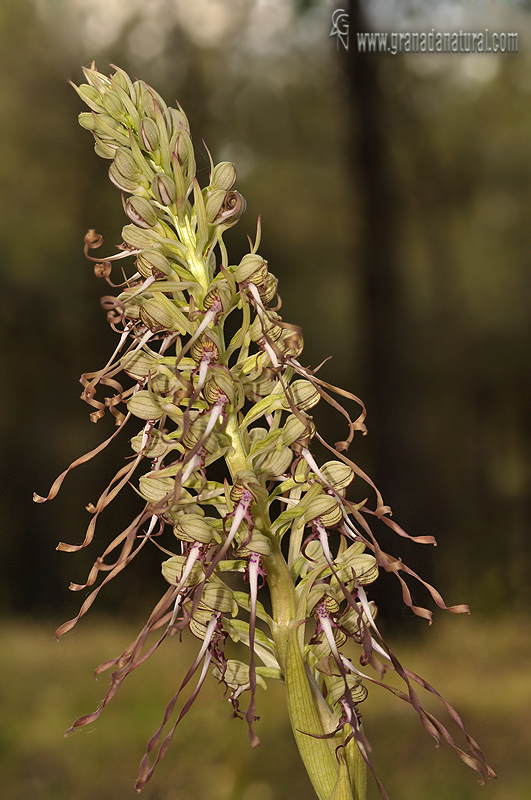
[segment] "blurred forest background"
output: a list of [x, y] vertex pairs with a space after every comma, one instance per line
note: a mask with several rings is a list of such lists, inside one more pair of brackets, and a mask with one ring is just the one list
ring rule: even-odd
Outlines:
[[[478, 725], [494, 743], [493, 716], [510, 737], [515, 713], [531, 712], [531, 693], [516, 671], [529, 661], [531, 642], [526, 622], [530, 598], [530, 424], [531, 232], [531, 5], [524, 2], [335, 2], [301, 0], [2, 0], [0, 7], [0, 286], [4, 298], [1, 316], [0, 493], [4, 686], [13, 698], [13, 726], [4, 743], [11, 765], [4, 776], [12, 798], [132, 797], [132, 775], [125, 775], [123, 795], [113, 782], [89, 792], [90, 766], [82, 789], [52, 747], [74, 715], [91, 710], [77, 698], [70, 712], [58, 701], [66, 672], [57, 684], [47, 677], [54, 722], [27, 708], [37, 727], [35, 750], [16, 714], [24, 695], [11, 689], [17, 673], [33, 682], [31, 663], [58, 667], [59, 657], [43, 643], [51, 623], [76, 614], [80, 598], [65, 591], [70, 580], [83, 582], [90, 565], [127, 515], [128, 498], [113, 504], [101, 520], [100, 543], [75, 558], [55, 551], [57, 541], [81, 542], [87, 522], [86, 503], [94, 502], [128, 451], [127, 437], [69, 476], [58, 498], [44, 507], [31, 503], [33, 490], [45, 495], [58, 473], [113, 432], [112, 418], [91, 424], [76, 381], [81, 373], [101, 367], [115, 344], [98, 299], [106, 290], [82, 255], [83, 236], [89, 227], [103, 234], [107, 253], [115, 250], [125, 220], [118, 191], [107, 179], [108, 164], [94, 154], [91, 136], [76, 124], [83, 105], [67, 81], [82, 81], [81, 65], [95, 60], [104, 73], [112, 62], [154, 86], [169, 103], [178, 98], [191, 122], [201, 178], [208, 175], [208, 157], [200, 145], [203, 137], [215, 160], [234, 160], [248, 212], [227, 239], [232, 264], [241, 258], [262, 214], [262, 251], [280, 282], [284, 319], [302, 326], [307, 344], [302, 361], [314, 367], [331, 355], [320, 376], [365, 399], [369, 436], [355, 441], [349, 455], [374, 478], [397, 521], [412, 535], [434, 534], [440, 546], [428, 550], [380, 532], [384, 546], [438, 586], [449, 604], [467, 602], [478, 617], [442, 623], [434, 654], [457, 648], [471, 671], [460, 677], [476, 698], [480, 689], [471, 666], [483, 673], [487, 692], [497, 692], [492, 669], [514, 693], [504, 707], [476, 706]], [[519, 54], [417, 55], [357, 54], [356, 31], [432, 30], [517, 31]], [[159, 595], [159, 559], [155, 553], [116, 579], [99, 599], [100, 611], [138, 625]], [[270, 787], [267, 777], [245, 781], [234, 764], [233, 778], [185, 788], [179, 796], [159, 786], [147, 797], [265, 800], [295, 796]], [[531, 779], [523, 774], [529, 730], [515, 747], [494, 751], [511, 761], [509, 782], [478, 791], [488, 799], [531, 797]], [[422, 625], [405, 614], [398, 587], [383, 577], [373, 595], [388, 628], [403, 636]], [[419, 780], [418, 798], [476, 798], [474, 776], [464, 775], [464, 783], [440, 791]], [[89, 625], [74, 657], [96, 667], [98, 656], [89, 655], [112, 635]], [[330, 36], [332, 11], [339, 5], [350, 12], [350, 52]], [[329, 442], [344, 438], [341, 417], [316, 416]], [[519, 652], [510, 675], [500, 664], [513, 647]], [[100, 764], [120, 741], [116, 738], [93, 757]], [[30, 763], [45, 776], [37, 784], [26, 781]], [[138, 723], [143, 739], [159, 721]], [[423, 750], [422, 759], [431, 764], [438, 756]], [[481, 649], [467, 661], [471, 640]], [[309, 796], [308, 786], [295, 788], [296, 796]], [[421, 648], [429, 649], [430, 630]]]

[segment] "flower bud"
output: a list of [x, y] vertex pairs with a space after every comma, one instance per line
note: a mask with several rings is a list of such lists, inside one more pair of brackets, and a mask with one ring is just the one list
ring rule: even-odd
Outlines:
[[172, 135], [184, 130], [189, 133], [190, 132], [190, 128], [188, 120], [184, 112], [180, 109], [171, 107], [167, 108], [165, 113], [166, 121], [171, 129]]
[[233, 163], [225, 161], [219, 163], [215, 166], [211, 176], [210, 185], [210, 189], [220, 189], [226, 191], [230, 190], [236, 181], [237, 175], [236, 169]]
[[288, 447], [284, 447], [279, 451], [275, 448], [265, 453], [260, 454], [254, 462], [256, 466], [262, 473], [266, 473], [272, 477], [278, 477], [282, 475], [289, 469], [293, 456], [293, 451]]
[[174, 141], [172, 138], [172, 152], [180, 165], [184, 165], [190, 158], [192, 146], [190, 138], [187, 132], [181, 130], [175, 134]]
[[189, 450], [193, 450], [201, 440], [201, 448], [211, 455], [219, 449], [219, 444], [216, 435], [211, 432], [205, 440], [204, 436], [208, 423], [208, 417], [200, 417], [194, 421], [192, 425], [182, 439], [182, 444]]
[[118, 145], [129, 146], [129, 138], [125, 128], [118, 122], [109, 115], [104, 113], [95, 114], [95, 132], [103, 138]]
[[129, 95], [132, 85], [128, 75], [122, 69], [115, 67], [116, 71], [111, 77], [112, 83], [117, 85], [121, 88]]
[[144, 456], [151, 459], [158, 458], [164, 455], [168, 450], [169, 445], [164, 440], [162, 434], [155, 428], [150, 431], [146, 442], [144, 443], [145, 436], [142, 431], [131, 439], [131, 446], [134, 452], [138, 453], [142, 450]]
[[346, 488], [354, 479], [354, 472], [348, 465], [338, 461], [328, 461], [320, 467], [320, 470], [327, 482], [335, 491], [340, 491]]
[[212, 224], [216, 221], [219, 215], [221, 215], [226, 196], [226, 191], [220, 189], [209, 192], [206, 204], [206, 214], [208, 222]]
[[156, 152], [160, 146], [160, 139], [158, 127], [154, 121], [148, 117], [143, 117], [140, 123], [139, 132], [140, 139], [145, 150], [152, 153]]
[[282, 336], [283, 328], [275, 323], [275, 320], [281, 320], [280, 316], [275, 312], [269, 311], [267, 316], [261, 318], [257, 315], [250, 326], [249, 333], [252, 340], [258, 342], [266, 337], [276, 342]]
[[[285, 445], [290, 446], [296, 442], [300, 442], [305, 441], [315, 435], [315, 425], [309, 416], [306, 419], [306, 424], [296, 416], [291, 413], [287, 418], [282, 430], [282, 439]], [[306, 415], [302, 414], [303, 418]]]
[[165, 476], [159, 477], [156, 472], [151, 472], [144, 475], [139, 478], [139, 490], [143, 498], [152, 503], [157, 503], [161, 501], [168, 495], [174, 494], [175, 486], [175, 479]]
[[[303, 379], [292, 382], [289, 388], [292, 402], [300, 410], [306, 411], [316, 405], [320, 399], [320, 394], [313, 384], [309, 381]], [[287, 397], [283, 397], [282, 402], [283, 409], [289, 410], [292, 406]]]
[[[186, 556], [176, 555], [165, 561], [161, 565], [163, 577], [172, 585], [178, 586], [185, 571], [187, 558]], [[182, 587], [183, 591], [186, 589], [192, 588], [200, 583], [203, 578], [203, 569], [200, 561], [195, 561], [186, 579], [184, 588]]]
[[306, 510], [304, 516], [305, 523], [308, 523], [315, 519], [319, 519], [324, 527], [333, 527], [340, 523], [343, 518], [343, 512], [339, 503], [335, 497], [323, 493], [313, 499]]
[[138, 178], [131, 179], [126, 177], [117, 169], [116, 165], [113, 161], [109, 168], [109, 178], [113, 184], [123, 191], [132, 193], [137, 191], [144, 182], [143, 176], [139, 173]]
[[239, 192], [231, 191], [226, 193], [221, 209], [215, 220], [215, 224], [221, 224], [225, 227], [230, 227], [236, 224], [244, 213], [246, 209], [246, 200]]
[[234, 273], [235, 280], [239, 283], [250, 281], [260, 286], [265, 280], [268, 274], [267, 261], [257, 254], [250, 253], [244, 256], [237, 267]]
[[158, 202], [165, 206], [171, 206], [176, 202], [177, 194], [176, 186], [174, 181], [170, 176], [163, 173], [157, 173], [153, 179], [151, 186], [153, 193]]
[[143, 228], [152, 228], [157, 224], [158, 220], [157, 214], [152, 204], [146, 198], [138, 196], [133, 196], [127, 200], [125, 207], [125, 211], [127, 215], [136, 226]]
[[85, 103], [94, 111], [98, 113], [103, 111], [103, 103], [101, 94], [98, 90], [88, 84], [82, 84], [79, 86], [74, 86], [78, 94]]
[[151, 393], [146, 390], [140, 390], [133, 395], [128, 401], [127, 406], [128, 410], [135, 416], [144, 420], [158, 420], [163, 416], [163, 412], [156, 403]]
[[96, 126], [95, 120], [95, 116], [93, 112], [83, 112], [78, 115], [78, 119], [80, 126], [84, 128], [85, 130], [94, 131]]
[[359, 678], [351, 674], [348, 674], [344, 677], [332, 677], [328, 683], [328, 696], [327, 698], [331, 705], [335, 704], [345, 695], [345, 679], [348, 686], [353, 702], [357, 704], [366, 699], [368, 692], [365, 686], [361, 683]]
[[113, 159], [118, 145], [111, 144], [105, 141], [103, 141], [94, 133], [96, 141], [94, 148], [97, 155], [103, 158], [109, 159]]
[[102, 99], [104, 108], [107, 114], [120, 123], [125, 117], [125, 113], [123, 105], [118, 95], [115, 91], [109, 89], [104, 92]]
[[130, 180], [138, 180], [138, 179], [142, 173], [133, 156], [129, 148], [122, 147], [118, 147], [115, 153], [114, 160], [114, 164], [121, 175]]
[[152, 276], [159, 278], [166, 276], [171, 275], [173, 271], [170, 263], [160, 250], [153, 248], [147, 248], [137, 256], [136, 265], [138, 272], [145, 278]]
[[221, 538], [215, 529], [213, 528], [208, 519], [196, 514], [183, 514], [175, 525], [173, 530], [174, 534], [178, 539], [189, 542], [197, 542], [205, 544], [209, 544], [214, 540], [220, 542]]
[[94, 62], [90, 68], [82, 67], [82, 70], [87, 82], [101, 93], [107, 91], [111, 86], [110, 79], [96, 70]]
[[150, 91], [148, 88], [144, 88], [141, 94], [142, 106], [144, 111], [148, 118], [155, 119], [156, 114], [155, 109], [155, 105], [156, 101], [153, 95], [153, 90]]
[[147, 248], [153, 248], [157, 243], [157, 237], [150, 231], [138, 227], [137, 225], [129, 224], [122, 229], [122, 237], [125, 243], [131, 247], [138, 250], [143, 250]]

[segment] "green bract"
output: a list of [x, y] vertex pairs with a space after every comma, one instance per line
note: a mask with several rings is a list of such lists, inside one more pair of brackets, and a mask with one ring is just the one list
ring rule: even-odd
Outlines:
[[[91, 66], [77, 92], [90, 110], [80, 115], [80, 125], [94, 134], [96, 154], [110, 160], [109, 179], [124, 192], [124, 208], [129, 221], [123, 228], [123, 243], [115, 255], [100, 259], [91, 255], [103, 241], [93, 230], [85, 237], [85, 253], [95, 264], [95, 273], [109, 282], [113, 261], [125, 266], [119, 294], [102, 299], [119, 341], [113, 356], [99, 372], [82, 375], [83, 393], [95, 422], [109, 409], [119, 429], [128, 424], [133, 454], [92, 508], [93, 516], [82, 545], [59, 544], [60, 550], [75, 551], [91, 543], [99, 515], [122, 488], [132, 483], [144, 506], [96, 561], [84, 587], [92, 589], [76, 617], [58, 628], [58, 636], [72, 628], [91, 605], [101, 587], [119, 573], [144, 547], [155, 543], [161, 550], [161, 597], [138, 637], [122, 654], [96, 671], [115, 666], [109, 691], [97, 711], [76, 721], [72, 729], [96, 719], [127, 675], [158, 646], [142, 652], [149, 633], [159, 631], [160, 641], [187, 628], [202, 642], [197, 657], [183, 679], [179, 691], [198, 673], [198, 683], [180, 716], [190, 707], [209, 671], [228, 688], [236, 716], [242, 694], [250, 698], [244, 713], [252, 745], [259, 744], [255, 729], [255, 689], [267, 679], [278, 678], [286, 684], [290, 721], [304, 763], [320, 800], [365, 800], [364, 763], [371, 765], [358, 707], [368, 693], [363, 681], [378, 682], [385, 668], [394, 669], [407, 684], [403, 699], [411, 703], [434, 738], [453, 741], [441, 723], [423, 711], [411, 681], [426, 683], [404, 670], [381, 637], [365, 587], [377, 578], [379, 568], [399, 575], [404, 601], [414, 613], [430, 619], [431, 611], [415, 606], [401, 573], [413, 574], [401, 561], [381, 551], [367, 521], [377, 517], [404, 537], [371, 481], [345, 454], [356, 432], [364, 433], [365, 409], [354, 395], [327, 384], [298, 361], [303, 348], [302, 333], [278, 314], [277, 281], [259, 252], [260, 226], [250, 252], [237, 264], [230, 263], [222, 234], [242, 217], [246, 201], [233, 187], [237, 171], [230, 162], [212, 163], [208, 183], [201, 187], [195, 175], [195, 154], [183, 109], [170, 109], [153, 89], [118, 69], [108, 78]], [[347, 422], [347, 438], [333, 447], [320, 438], [310, 412], [322, 398]], [[135, 787], [141, 789], [166, 750], [172, 731], [151, 765], [150, 754], [162, 741], [164, 723], [151, 739]], [[375, 492], [376, 506], [347, 499], [345, 494], [355, 475]], [[492, 774], [475, 742], [468, 737], [468, 753], [456, 747], [460, 756], [486, 778]], [[316, 436], [334, 456], [319, 468], [310, 448]], [[355, 421], [332, 395], [338, 394], [362, 407]], [[243, 661], [225, 658], [226, 637], [239, 644]], [[234, 591], [233, 576], [243, 576], [248, 592]], [[424, 582], [438, 606], [447, 608], [437, 591]], [[56, 495], [68, 469], [55, 482], [46, 500]], [[72, 467], [98, 453], [114, 436]], [[176, 697], [169, 706], [163, 723], [170, 718]], [[420, 543], [434, 543], [432, 537], [417, 537]], [[374, 668], [376, 677], [365, 674], [366, 665]], [[460, 718], [451, 710], [454, 721], [464, 731]], [[453, 606], [451, 612], [467, 611], [466, 606]], [[348, 657], [341, 651], [349, 641]]]

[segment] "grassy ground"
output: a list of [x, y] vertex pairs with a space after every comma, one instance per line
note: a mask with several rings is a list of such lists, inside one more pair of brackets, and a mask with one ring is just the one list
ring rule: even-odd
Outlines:
[[[166, 703], [176, 689], [196, 647], [196, 642], [168, 641], [150, 661], [130, 676], [98, 722], [63, 741], [62, 733], [79, 715], [93, 711], [107, 688], [106, 675], [93, 682], [90, 671], [102, 661], [119, 653], [134, 633], [115, 622], [91, 620], [55, 643], [52, 625], [4, 620], [0, 638], [0, 787], [6, 800], [123, 800], [135, 797], [133, 785], [146, 741], [159, 724]], [[446, 745], [436, 751], [409, 708], [381, 689], [373, 688], [363, 708], [366, 731], [373, 745], [373, 760], [392, 800], [528, 800], [531, 796], [531, 724], [531, 630], [525, 619], [489, 622], [476, 617], [442, 619], [440, 615], [432, 629], [414, 641], [393, 644], [403, 663], [429, 680], [461, 713], [471, 734], [478, 739], [499, 779], [482, 787], [477, 784], [474, 773], [462, 764]], [[179, 728], [170, 750], [141, 796], [146, 800], [307, 800], [314, 796], [299, 762], [284, 712], [282, 686], [273, 684], [256, 698], [261, 719], [256, 727], [263, 745], [254, 751], [248, 746], [246, 724], [234, 719], [217, 682], [209, 678], [196, 704]], [[378, 795], [373, 785], [368, 795], [375, 800]]]

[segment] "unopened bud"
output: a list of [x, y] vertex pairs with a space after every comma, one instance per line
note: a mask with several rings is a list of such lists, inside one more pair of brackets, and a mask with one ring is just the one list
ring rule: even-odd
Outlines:
[[116, 151], [114, 160], [117, 170], [126, 178], [132, 180], [137, 180], [141, 174], [141, 171], [129, 149], [124, 147], [119, 147]]
[[157, 173], [153, 179], [151, 187], [154, 195], [158, 202], [165, 206], [170, 206], [174, 204], [176, 200], [177, 194], [175, 183], [173, 179], [170, 176], [163, 173]]
[[113, 159], [117, 148], [117, 146], [109, 143], [110, 142], [103, 141], [94, 133], [96, 141], [94, 148], [97, 155], [103, 158], [109, 159]]
[[109, 178], [113, 184], [123, 191], [132, 193], [137, 191], [140, 186], [146, 182], [140, 172], [136, 178], [127, 178], [120, 172], [115, 163], [112, 163], [109, 168]]
[[166, 112], [166, 118], [171, 124], [172, 135], [183, 130], [190, 132], [190, 128], [188, 120], [183, 111], [172, 107], [169, 107]]
[[125, 116], [124, 107], [117, 93], [112, 90], [107, 90], [102, 97], [104, 107], [107, 113], [114, 119], [119, 122], [123, 120]]
[[226, 195], [226, 191], [219, 189], [209, 192], [208, 198], [206, 204], [206, 211], [207, 219], [210, 223], [214, 223], [222, 211], [223, 204], [225, 201]]
[[140, 121], [139, 133], [140, 139], [144, 148], [148, 151], [154, 153], [159, 149], [160, 143], [159, 131], [155, 122], [150, 117], [145, 117]]
[[142, 228], [152, 228], [158, 223], [158, 218], [155, 210], [150, 201], [145, 198], [138, 196], [133, 196], [126, 201], [125, 208], [125, 212], [134, 224]]
[[95, 111], [99, 112], [103, 110], [103, 105], [102, 96], [98, 90], [88, 84], [82, 84], [79, 86], [74, 86], [74, 87], [81, 98]]
[[216, 165], [212, 173], [210, 184], [211, 189], [220, 189], [226, 191], [230, 190], [236, 181], [237, 175], [234, 164], [230, 162], [221, 162]]
[[78, 121], [81, 127], [85, 129], [90, 131], [94, 131], [96, 126], [95, 120], [95, 116], [93, 112], [83, 112], [78, 115]]
[[130, 224], [123, 227], [122, 232], [122, 237], [125, 243], [134, 249], [141, 250], [154, 247], [157, 242], [157, 237], [150, 231], [138, 227], [137, 225]]

